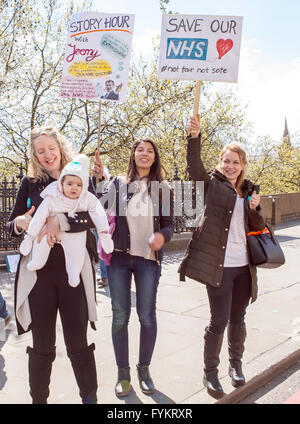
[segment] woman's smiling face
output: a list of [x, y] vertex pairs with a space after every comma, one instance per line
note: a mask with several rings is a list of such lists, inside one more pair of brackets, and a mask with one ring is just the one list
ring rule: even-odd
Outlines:
[[240, 157], [238, 153], [228, 149], [223, 155], [220, 162], [220, 169], [223, 174], [230, 181], [233, 186], [235, 186], [238, 178], [243, 169], [242, 163]]
[[151, 143], [149, 142], [141, 141], [136, 148], [134, 157], [137, 170], [145, 170], [143, 171], [149, 170], [150, 172], [150, 169], [155, 160], [155, 152], [153, 147]]
[[38, 161], [48, 174], [54, 178], [58, 178], [60, 174], [61, 162], [61, 154], [59, 146], [55, 139], [52, 137], [44, 135], [41, 135], [34, 140], [34, 149], [35, 155]]

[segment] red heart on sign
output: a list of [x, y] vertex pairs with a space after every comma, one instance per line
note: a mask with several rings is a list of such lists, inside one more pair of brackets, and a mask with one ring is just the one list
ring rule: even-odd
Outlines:
[[226, 53], [232, 49], [233, 45], [233, 41], [230, 39], [223, 40], [225, 39], [223, 39], [219, 39], [216, 44], [219, 55], [219, 59], [226, 54]]

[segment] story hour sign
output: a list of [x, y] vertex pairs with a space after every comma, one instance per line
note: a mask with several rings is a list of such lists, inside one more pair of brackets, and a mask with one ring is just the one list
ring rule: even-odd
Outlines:
[[94, 12], [82, 12], [72, 16], [69, 25], [68, 35], [61, 81], [60, 96], [68, 98], [93, 99], [97, 100], [118, 101], [124, 102], [126, 98], [127, 85], [131, 52], [131, 47], [134, 25], [134, 14], [113, 14]]
[[179, 15], [163, 14], [162, 19], [160, 53], [159, 68], [158, 75], [160, 79], [168, 79], [208, 81], [237, 82], [243, 18], [235, 16], [184, 15]]

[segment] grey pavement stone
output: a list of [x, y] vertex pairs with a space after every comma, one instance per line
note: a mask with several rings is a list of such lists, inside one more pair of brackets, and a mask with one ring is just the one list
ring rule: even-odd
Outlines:
[[[151, 366], [151, 372], [157, 388], [156, 394], [149, 396], [144, 395], [139, 388], [135, 367], [138, 359], [139, 325], [135, 305], [135, 287], [132, 283], [132, 310], [129, 327], [129, 343], [133, 391], [127, 398], [119, 399], [115, 397], [114, 390], [117, 374], [110, 332], [112, 315], [108, 288], [97, 289], [98, 314], [97, 331], [88, 330], [89, 343], [94, 342], [99, 384], [99, 402], [105, 404], [205, 404], [212, 404], [217, 402], [207, 394], [202, 382], [203, 354], [203, 333], [209, 319], [209, 309], [205, 286], [187, 278], [187, 282], [179, 282], [177, 269], [184, 252], [168, 250], [165, 256], [159, 288], [157, 304], [158, 326], [157, 342]], [[276, 231], [286, 256], [286, 264], [277, 270], [258, 269], [259, 293], [258, 300], [249, 306], [246, 319], [248, 332], [244, 357], [244, 371], [248, 381], [255, 379], [255, 385], [259, 384], [258, 376], [264, 373], [277, 363], [292, 355], [299, 347], [299, 341], [294, 336], [300, 326], [300, 279], [299, 275], [300, 221], [281, 226]], [[26, 346], [31, 345], [31, 333], [17, 337], [14, 318], [6, 330], [7, 338], [5, 342], [0, 343], [0, 404], [31, 403], [28, 386], [28, 380]], [[57, 357], [54, 363], [51, 381], [49, 403], [58, 404], [73, 404], [80, 403], [80, 399], [72, 370], [65, 349], [60, 321], [58, 319], [57, 330]], [[9, 310], [13, 312], [13, 296], [14, 278], [1, 267], [0, 272], [0, 289], [7, 302]], [[227, 342], [225, 334], [220, 360], [219, 373], [223, 387], [228, 396], [234, 392], [227, 374], [228, 365]]]

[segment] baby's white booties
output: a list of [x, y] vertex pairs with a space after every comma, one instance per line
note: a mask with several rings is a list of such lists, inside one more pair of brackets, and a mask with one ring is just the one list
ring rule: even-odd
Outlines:
[[24, 240], [21, 242], [19, 250], [20, 250], [20, 252], [23, 256], [27, 256], [31, 251], [33, 243], [33, 239], [28, 233], [26, 236], [25, 234]]

